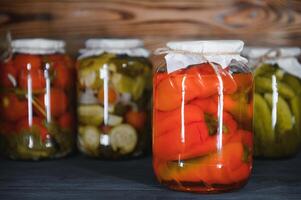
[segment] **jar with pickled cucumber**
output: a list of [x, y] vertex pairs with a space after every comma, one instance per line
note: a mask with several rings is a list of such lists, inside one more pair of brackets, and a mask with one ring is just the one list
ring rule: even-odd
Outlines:
[[161, 65], [156, 67], [153, 82], [153, 166], [156, 176], [160, 183], [171, 189], [183, 191], [205, 193], [217, 193], [242, 188], [247, 182], [252, 171], [253, 139], [252, 127], [253, 107], [252, 101], [253, 97], [253, 79], [251, 71], [246, 65], [247, 60], [240, 55], [244, 42], [235, 40], [216, 41], [183, 41], [169, 42], [166, 47], [155, 52], [165, 56]]
[[301, 66], [296, 57], [300, 55], [301, 52], [299, 48], [290, 47], [282, 48], [275, 48], [251, 47], [245, 49], [244, 54], [250, 59], [250, 65], [254, 71], [255, 81], [254, 110], [254, 124], [255, 146], [255, 156], [269, 158], [280, 158], [293, 156], [300, 150], [301, 142]]
[[78, 131], [78, 146], [81, 152], [89, 156], [107, 159], [116, 159], [136, 157], [144, 154], [150, 145], [150, 122], [149, 118], [150, 108], [152, 67], [148, 59], [149, 53], [143, 46], [143, 41], [136, 39], [90, 39], [86, 41], [86, 48], [81, 50], [77, 63], [78, 84], [78, 105], [77, 110], [79, 126]]
[[71, 59], [65, 52], [65, 41], [42, 39], [20, 39], [11, 41], [11, 50], [8, 57], [0, 66], [1, 75], [0, 84], [0, 116], [1, 120], [0, 125], [0, 135], [3, 147], [3, 154], [12, 159], [35, 160], [63, 157], [72, 152], [75, 146], [74, 127], [74, 117], [75, 104], [72, 99], [75, 93], [74, 86], [73, 75], [75, 68]]

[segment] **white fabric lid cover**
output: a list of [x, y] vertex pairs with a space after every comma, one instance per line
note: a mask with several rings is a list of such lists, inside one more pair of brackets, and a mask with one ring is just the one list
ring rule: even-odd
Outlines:
[[91, 38], [93, 39], [88, 39], [85, 43], [85, 47], [89, 49], [127, 49], [143, 47], [144, 45], [143, 41], [139, 39], [106, 39], [98, 38], [100, 39], [94, 38], [95, 39]]
[[177, 50], [190, 52], [192, 53], [211, 54], [240, 54], [243, 49], [244, 43], [243, 41], [237, 40], [210, 40], [204, 41], [206, 40], [202, 41], [172, 41], [167, 43], [167, 47], [168, 47], [173, 50]]
[[268, 56], [273, 57], [274, 57], [279, 53], [278, 57], [292, 57], [299, 56], [301, 53], [301, 49], [297, 47], [269, 47], [271, 48], [265, 47], [247, 47], [243, 49], [242, 55], [252, 59], [255, 58], [259, 58], [268, 54]]
[[168, 73], [184, 68], [194, 64], [198, 64], [207, 62], [211, 62], [216, 63], [220, 65], [224, 68], [228, 66], [231, 62], [233, 60], [244, 63], [247, 63], [247, 61], [244, 57], [240, 56], [241, 51], [243, 50], [244, 42], [239, 40], [209, 40], [207, 41], [175, 41], [167, 43], [167, 54], [165, 57], [167, 68]]
[[278, 64], [279, 67], [288, 73], [297, 77], [301, 79], [301, 65], [296, 57], [297, 56], [301, 55], [301, 49], [297, 47], [269, 47], [271, 48], [265, 47], [248, 47], [243, 50], [243, 55], [244, 55], [249, 58], [249, 62], [251, 67], [256, 68], [259, 63]]
[[36, 38], [34, 39], [17, 39], [12, 41], [12, 51], [18, 53], [38, 54], [44, 54], [61, 53], [65, 53], [65, 42], [61, 40], [54, 40], [48, 39]]
[[149, 51], [144, 48], [144, 44], [142, 40], [136, 39], [105, 39], [99, 38], [101, 39], [89, 39], [85, 42], [85, 46], [86, 48], [79, 51], [81, 55], [80, 55], [78, 59], [81, 59], [92, 56], [99, 55], [105, 52], [117, 54], [125, 54], [129, 56], [138, 57], [149, 57]]

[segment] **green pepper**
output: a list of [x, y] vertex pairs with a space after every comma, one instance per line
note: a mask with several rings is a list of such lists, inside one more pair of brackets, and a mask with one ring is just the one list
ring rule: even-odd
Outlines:
[[295, 77], [289, 74], [284, 74], [282, 81], [288, 85], [293, 89], [296, 94], [300, 94], [301, 92], [301, 84], [298, 78]]
[[270, 64], [265, 63], [256, 68], [254, 75], [255, 76], [269, 76], [275, 73], [276, 71], [276, 67]]
[[291, 99], [290, 103], [292, 112], [295, 120], [294, 119], [295, 123], [295, 130], [296, 132], [299, 136], [301, 139], [301, 97], [299, 96], [295, 96], [295, 97]]

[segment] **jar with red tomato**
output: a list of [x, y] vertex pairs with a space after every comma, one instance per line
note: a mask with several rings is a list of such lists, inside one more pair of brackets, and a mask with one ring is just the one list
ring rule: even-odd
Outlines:
[[74, 84], [73, 78], [74, 68], [71, 58], [65, 52], [65, 44], [63, 41], [43, 39], [19, 39], [11, 41], [12, 55], [3, 62], [0, 66], [1, 75], [0, 84], [1, 89], [0, 98], [0, 116], [1, 120], [0, 129], [0, 135], [3, 141], [4, 148], [3, 153], [8, 157], [12, 159], [31, 160], [35, 160], [62, 157], [72, 152], [75, 143], [74, 134], [74, 109], [72, 100]]
[[79, 126], [78, 133], [78, 147], [83, 154], [93, 157], [108, 159], [121, 159], [137, 157], [145, 154], [150, 146], [150, 101], [152, 84], [151, 81], [152, 69], [151, 64], [148, 59], [149, 53], [143, 46], [143, 41], [136, 39], [89, 39], [86, 43], [86, 48], [80, 51], [81, 54], [78, 59], [77, 71], [78, 77], [77, 85], [78, 91], [78, 107], [77, 109]]
[[252, 122], [252, 88], [253, 80], [251, 72], [245, 64], [247, 60], [239, 55], [244, 45], [242, 41], [202, 41], [168, 42], [166, 48], [158, 49], [156, 53], [165, 56], [160, 64], [156, 69], [153, 79], [153, 166], [155, 174], [160, 183], [175, 190], [204, 193], [217, 193], [237, 189], [246, 184], [251, 172], [252, 166], [253, 143]]

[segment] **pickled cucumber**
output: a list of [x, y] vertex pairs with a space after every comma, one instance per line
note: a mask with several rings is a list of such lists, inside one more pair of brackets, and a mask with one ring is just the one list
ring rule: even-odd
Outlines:
[[284, 76], [285, 72], [281, 69], [278, 68], [275, 73], [275, 75], [277, 79], [278, 80], [282, 80]]
[[144, 90], [146, 83], [145, 79], [142, 76], [138, 76], [136, 79], [134, 86], [133, 84], [132, 92], [133, 98], [134, 100], [138, 100], [141, 96]]
[[258, 76], [268, 76], [274, 74], [276, 71], [276, 67], [272, 66], [274, 65], [263, 63], [265, 64], [260, 65], [257, 69], [256, 67], [255, 74], [253, 75]]
[[[272, 93], [273, 91], [272, 84], [272, 80], [271, 78], [261, 77], [256, 77], [255, 80], [255, 92], [258, 93]], [[292, 88], [286, 84], [281, 82], [278, 82], [277, 80], [277, 84], [276, 86], [279, 93], [282, 97], [289, 99], [293, 98], [295, 95], [295, 94]]]
[[296, 96], [292, 99], [291, 99], [290, 103], [293, 115], [294, 115], [295, 127], [296, 132], [299, 136], [300, 138], [301, 136], [301, 104], [300, 106], [301, 102], [301, 98], [300, 96]]
[[255, 136], [258, 140], [263, 142], [264, 143], [268, 141], [274, 141], [275, 137], [274, 130], [273, 132], [272, 125], [271, 112], [266, 101], [265, 100], [262, 96], [258, 94], [254, 94], [254, 126]]
[[99, 124], [100, 126], [103, 121], [104, 113], [104, 108], [99, 105], [82, 105], [78, 107], [78, 111], [79, 121], [81, 124], [92, 125], [98, 126]]
[[299, 80], [297, 80], [299, 79], [289, 74], [285, 74], [283, 77], [283, 82], [284, 82], [292, 88], [295, 92], [295, 94], [300, 94], [301, 92], [301, 84]]
[[[277, 107], [277, 116], [276, 125], [276, 129], [278, 133], [283, 134], [289, 131], [293, 128], [293, 121], [292, 114], [290, 110], [289, 106], [285, 100], [280, 96], [278, 96]], [[267, 101], [270, 107], [272, 108], [273, 106], [273, 95], [271, 94], [265, 94], [264, 97]]]

